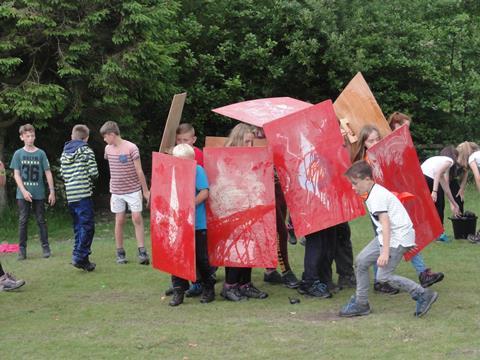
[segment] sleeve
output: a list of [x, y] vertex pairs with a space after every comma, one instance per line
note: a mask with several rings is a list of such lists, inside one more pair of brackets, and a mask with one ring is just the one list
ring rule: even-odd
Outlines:
[[42, 152], [42, 165], [44, 169], [44, 171], [50, 170], [50, 165], [46, 154], [43, 150]]
[[205, 171], [202, 167], [197, 165], [196, 172], [196, 191], [200, 191], [209, 188], [208, 179]]
[[130, 148], [130, 153], [132, 160], [135, 160], [140, 159], [140, 153], [138, 147], [134, 144], [132, 142], [131, 150]]
[[19, 153], [17, 150], [14, 154], [10, 163], [10, 169], [15, 170], [20, 170], [20, 158]]
[[90, 178], [95, 179], [99, 177], [98, 169], [94, 153], [92, 149], [88, 147], [85, 153], [86, 157], [88, 174], [89, 174]]
[[195, 159], [197, 163], [197, 164], [203, 167], [204, 166], [204, 162], [203, 153], [199, 148], [195, 147], [194, 148], [195, 155]]
[[108, 144], [105, 148], [104, 153], [104, 159], [108, 160]]
[[382, 194], [378, 192], [374, 192], [373, 196], [369, 197], [368, 207], [371, 214], [378, 215], [376, 214], [388, 212], [388, 203], [389, 199], [387, 198], [386, 194]]

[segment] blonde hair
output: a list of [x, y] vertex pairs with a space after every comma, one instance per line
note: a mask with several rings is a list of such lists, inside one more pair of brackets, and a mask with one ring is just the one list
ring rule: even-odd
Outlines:
[[478, 145], [475, 143], [466, 141], [459, 144], [456, 149], [458, 153], [457, 163], [461, 166], [465, 168], [469, 167], [468, 166], [468, 159], [472, 153], [476, 152], [480, 149]]
[[352, 156], [352, 163], [357, 161], [364, 160], [366, 152], [365, 143], [368, 138], [373, 132], [377, 132], [377, 133], [381, 138], [381, 134], [379, 130], [376, 126], [372, 125], [365, 125], [361, 130], [358, 136], [358, 139], [357, 144]]
[[82, 124], [78, 124], [74, 126], [72, 130], [72, 140], [84, 140], [88, 138], [89, 136], [89, 128], [85, 125]]
[[240, 123], [235, 126], [231, 131], [228, 138], [225, 143], [225, 147], [231, 147], [244, 146], [244, 136], [249, 133], [254, 134], [254, 127], [250, 125], [244, 123]]
[[113, 121], [108, 121], [104, 123], [100, 129], [100, 132], [102, 136], [106, 135], [107, 134], [112, 133], [118, 136], [120, 136], [120, 131], [117, 123]]
[[179, 144], [174, 147], [172, 151], [172, 155], [176, 157], [184, 158], [193, 159], [195, 158], [195, 154], [194, 150], [192, 146], [188, 144]]
[[30, 124], [25, 124], [21, 126], [20, 126], [19, 130], [19, 134], [22, 135], [27, 132], [31, 132], [35, 133], [35, 128]]

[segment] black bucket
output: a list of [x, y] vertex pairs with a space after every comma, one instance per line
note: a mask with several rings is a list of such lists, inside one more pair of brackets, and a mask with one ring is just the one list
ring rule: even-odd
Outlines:
[[469, 234], [476, 234], [476, 230], [477, 216], [474, 217], [465, 217], [451, 218], [454, 235], [454, 239], [466, 239]]

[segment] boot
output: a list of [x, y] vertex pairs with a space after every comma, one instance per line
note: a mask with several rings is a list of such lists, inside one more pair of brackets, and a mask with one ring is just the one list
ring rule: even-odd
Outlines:
[[170, 306], [177, 306], [183, 303], [184, 299], [184, 290], [180, 288], [174, 288], [173, 292], [173, 296], [169, 303]]
[[215, 300], [215, 293], [214, 288], [206, 288], [204, 285], [202, 292], [201, 299], [200, 297], [200, 302], [206, 304], [204, 303], [209, 303]]

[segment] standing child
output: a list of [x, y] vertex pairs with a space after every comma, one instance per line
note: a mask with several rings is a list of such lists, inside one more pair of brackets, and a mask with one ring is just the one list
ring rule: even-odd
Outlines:
[[68, 206], [73, 219], [73, 224], [75, 237], [75, 241], [72, 256], [72, 265], [86, 271], [93, 271], [96, 265], [89, 260], [95, 228], [93, 204], [91, 197], [93, 193], [93, 180], [98, 177], [98, 171], [94, 153], [87, 143], [89, 136], [89, 130], [87, 126], [79, 124], [73, 127], [70, 141], [65, 144], [60, 160], [61, 164], [61, 174], [64, 179]]
[[15, 152], [10, 164], [10, 168], [14, 170], [14, 176], [17, 186], [16, 198], [19, 209], [19, 247], [18, 260], [23, 260], [27, 258], [27, 241], [28, 219], [32, 208], [40, 231], [40, 240], [42, 245], [43, 257], [47, 258], [51, 256], [51, 252], [48, 240], [48, 234], [45, 216], [45, 187], [43, 175], [44, 173], [49, 187], [48, 203], [53, 206], [56, 200], [53, 178], [48, 160], [45, 152], [34, 145], [35, 137], [35, 128], [30, 124], [26, 124], [19, 127], [20, 138], [24, 143], [24, 147]]
[[203, 152], [198, 148], [194, 146], [197, 139], [195, 135], [195, 130], [191, 124], [187, 123], [181, 123], [176, 130], [176, 145], [183, 144], [187, 144], [193, 147], [195, 154], [195, 159], [198, 165], [204, 167], [203, 158]]
[[356, 259], [356, 279], [357, 283], [356, 294], [341, 310], [339, 316], [346, 317], [367, 315], [371, 312], [368, 300], [369, 278], [369, 267], [376, 263], [378, 267], [377, 280], [387, 283], [396, 289], [408, 292], [416, 304], [415, 316], [424, 316], [438, 297], [438, 293], [423, 287], [411, 280], [394, 274], [396, 268], [406, 252], [415, 246], [415, 234], [412, 223], [407, 212], [396, 196], [386, 189], [374, 182], [371, 167], [366, 161], [358, 161], [351, 166], [345, 174], [351, 183], [354, 190], [359, 195], [367, 194], [366, 203], [371, 219], [376, 229], [376, 236], [358, 255]]
[[115, 215], [115, 225], [116, 261], [119, 265], [127, 263], [126, 253], [124, 249], [124, 237], [123, 232], [126, 216], [126, 210], [127, 206], [130, 208], [137, 242], [139, 263], [145, 265], [149, 265], [149, 258], [144, 243], [144, 224], [142, 214], [143, 205], [142, 200], [142, 192], [148, 206], [150, 194], [142, 168], [138, 146], [130, 142], [121, 138], [119, 128], [116, 122], [112, 121], [108, 121], [101, 127], [100, 132], [107, 144], [105, 151], [105, 159], [109, 161], [110, 173], [111, 210]]
[[[215, 297], [214, 287], [215, 281], [211, 274], [211, 270], [208, 259], [207, 234], [206, 212], [205, 203], [209, 195], [208, 180], [203, 167], [197, 164], [196, 168], [195, 185], [196, 190], [195, 199], [196, 210], [195, 211], [195, 252], [197, 269], [200, 274], [200, 280], [202, 288], [202, 295], [200, 301], [202, 303], [208, 303], [214, 301]], [[176, 276], [172, 276], [173, 290], [173, 296], [169, 304], [171, 306], [177, 306], [183, 303], [185, 291], [189, 288], [188, 280], [183, 279]], [[173, 156], [186, 159], [194, 160], [195, 154], [192, 146], [188, 144], [179, 144], [173, 148]]]

